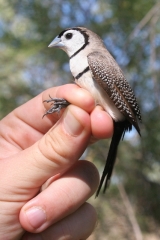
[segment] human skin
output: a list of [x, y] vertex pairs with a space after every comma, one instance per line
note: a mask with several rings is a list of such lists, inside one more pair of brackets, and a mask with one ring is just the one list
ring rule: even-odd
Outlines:
[[[13, 111], [0, 121], [0, 170], [1, 174], [0, 189], [0, 239], [6, 240], [33, 239], [31, 240], [46, 239], [73, 239], [71, 240], [85, 239], [90, 235], [95, 227], [97, 219], [95, 208], [85, 201], [92, 196], [98, 187], [99, 179], [98, 171], [94, 165], [86, 160], [82, 161], [78, 160], [92, 139], [101, 139], [111, 137], [113, 130], [112, 118], [99, 106], [95, 106], [94, 100], [88, 92], [73, 84], [68, 84], [59, 87], [51, 88], [47, 90]], [[50, 95], [53, 97], [64, 98], [71, 103], [68, 107], [59, 113], [48, 115], [41, 119], [46, 109], [50, 108], [49, 104], [43, 102]]]

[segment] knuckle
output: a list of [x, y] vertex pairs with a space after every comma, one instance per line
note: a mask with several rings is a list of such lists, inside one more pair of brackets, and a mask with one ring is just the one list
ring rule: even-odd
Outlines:
[[40, 143], [40, 147], [39, 145], [40, 150], [44, 156], [52, 162], [53, 162], [59, 166], [67, 166], [65, 165], [69, 163], [70, 152], [66, 147], [66, 141], [64, 134], [59, 134], [59, 135], [57, 138], [55, 133], [54, 135], [52, 131], [49, 131], [44, 137], [42, 141]]

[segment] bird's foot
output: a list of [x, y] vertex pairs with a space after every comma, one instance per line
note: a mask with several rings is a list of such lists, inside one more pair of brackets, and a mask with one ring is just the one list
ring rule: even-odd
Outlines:
[[46, 112], [43, 116], [43, 117], [49, 114], [51, 114], [55, 112], [58, 112], [59, 113], [62, 108], [66, 108], [70, 103], [66, 100], [62, 98], [52, 98], [49, 94], [50, 99], [46, 100], [45, 100], [42, 102], [51, 103], [52, 107], [48, 110]]

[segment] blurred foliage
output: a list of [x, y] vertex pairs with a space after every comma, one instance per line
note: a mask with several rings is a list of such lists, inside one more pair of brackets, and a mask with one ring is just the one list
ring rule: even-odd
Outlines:
[[[0, 71], [0, 118], [4, 116], [16, 107], [25, 102], [45, 89], [50, 87], [67, 83], [72, 81], [72, 77], [69, 70], [68, 57], [64, 52], [47, 48], [48, 45], [57, 34], [64, 28], [76, 26], [85, 26], [94, 31], [102, 37], [108, 49], [119, 63], [135, 92], [142, 111], [143, 124], [141, 125], [142, 133], [141, 140], [134, 131], [126, 136], [120, 146], [116, 166], [111, 183], [106, 195], [100, 194], [99, 198], [90, 200], [97, 209], [99, 217], [99, 224], [94, 233], [90, 239], [137, 239], [132, 222], [125, 206], [125, 200], [121, 196], [119, 182], [123, 186], [133, 210], [136, 220], [144, 239], [160, 239], [160, 232], [158, 227], [160, 223], [160, 210], [159, 206], [160, 202], [160, 152], [159, 148], [160, 140], [160, 83], [160, 64], [159, 60], [160, 54], [160, 21], [159, 17], [160, 5], [159, 0], [137, 0], [133, 1], [129, 0], [98, 0], [90, 0], [86, 1], [82, 0], [46, 0], [42, 1], [20, 0], [0, 0], [0, 54], [1, 58]], [[89, 147], [88, 154], [88, 159], [95, 162], [101, 173], [104, 165], [104, 160], [107, 154], [106, 149], [109, 144], [109, 140], [103, 140]]]

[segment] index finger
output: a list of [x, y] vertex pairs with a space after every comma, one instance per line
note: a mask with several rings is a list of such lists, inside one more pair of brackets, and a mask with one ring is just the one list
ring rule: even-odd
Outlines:
[[56, 114], [58, 113], [53, 114], [50, 116], [42, 118], [46, 110], [45, 107], [50, 108], [50, 104], [44, 103], [43, 105], [43, 101], [49, 98], [49, 95], [56, 98], [63, 98], [70, 102], [70, 103], [79, 107], [88, 112], [91, 112], [94, 107], [94, 101], [90, 94], [85, 90], [81, 88], [74, 84], [67, 84], [65, 85], [56, 87], [48, 89], [37, 96], [18, 108], [14, 110], [14, 112], [19, 119], [20, 119], [28, 125], [40, 132], [44, 134], [45, 133], [55, 124], [60, 117], [61, 113]]

